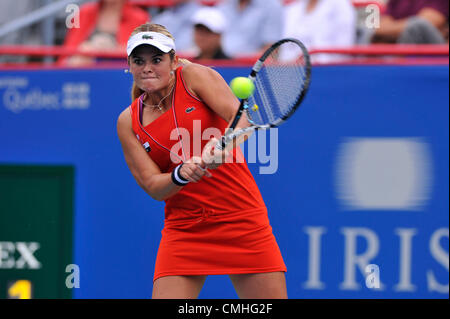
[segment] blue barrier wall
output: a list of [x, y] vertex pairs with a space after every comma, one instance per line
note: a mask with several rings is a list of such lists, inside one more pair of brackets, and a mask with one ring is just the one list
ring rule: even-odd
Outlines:
[[[330, 66], [314, 68], [311, 89], [301, 109], [283, 127], [267, 134], [265, 143], [262, 135], [253, 137], [244, 148], [244, 152], [260, 141], [269, 148], [264, 153], [271, 155], [269, 162], [262, 155], [249, 158], [249, 164], [267, 205], [273, 229], [288, 268], [287, 277], [288, 293], [291, 298], [449, 298], [449, 292], [449, 196], [449, 74], [448, 66]], [[146, 298], [151, 296], [153, 269], [163, 223], [163, 204], [150, 199], [137, 185], [126, 167], [116, 133], [116, 120], [120, 112], [129, 105], [129, 92], [133, 78], [121, 70], [50, 70], [46, 71], [0, 71], [0, 164], [70, 164], [76, 166], [74, 262], [79, 265], [81, 273], [80, 288], [74, 290], [75, 298]], [[200, 298], [236, 298], [233, 287], [226, 276], [209, 276]], [[228, 83], [233, 77], [249, 73], [246, 68], [218, 68]], [[381, 287], [376, 288], [378, 273]]]

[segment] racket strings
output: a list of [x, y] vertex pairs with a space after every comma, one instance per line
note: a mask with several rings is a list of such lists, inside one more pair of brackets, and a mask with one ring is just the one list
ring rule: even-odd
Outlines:
[[[305, 84], [307, 76], [305, 67], [306, 63], [301, 50], [298, 45], [289, 42], [282, 45], [272, 52], [270, 56], [266, 59], [262, 68], [256, 77], [255, 82], [255, 91], [254, 95], [250, 97], [249, 102], [250, 109], [248, 112], [250, 117], [255, 124], [262, 125], [276, 122], [282, 119], [289, 114], [296, 105]], [[295, 50], [299, 51], [295, 57], [288, 60], [283, 59], [283, 51], [293, 52]], [[255, 103], [258, 107], [257, 111], [251, 109]]]

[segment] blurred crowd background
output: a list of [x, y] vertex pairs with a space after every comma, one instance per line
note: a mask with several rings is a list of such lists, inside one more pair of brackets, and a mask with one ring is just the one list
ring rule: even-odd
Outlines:
[[[63, 0], [1, 0], [0, 5], [0, 48], [25, 45], [31, 47], [51, 46], [55, 48], [74, 49], [83, 52], [124, 52], [128, 37], [134, 28], [145, 22], [157, 23], [166, 26], [175, 38], [179, 56], [200, 59], [232, 59], [255, 56], [270, 44], [284, 37], [299, 38], [309, 49], [320, 48], [337, 48], [376, 44], [448, 44], [449, 0], [388, 0], [368, 1], [346, 0], [126, 0], [71, 1]], [[46, 62], [69, 66], [77, 66], [95, 63], [102, 60], [92, 55], [56, 54], [43, 55], [19, 53], [0, 54], [0, 63]], [[316, 62], [329, 62], [339, 58], [335, 55], [315, 55]]]

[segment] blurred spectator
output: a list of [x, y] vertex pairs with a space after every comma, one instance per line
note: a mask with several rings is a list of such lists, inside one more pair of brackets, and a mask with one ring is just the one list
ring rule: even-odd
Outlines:
[[429, 44], [441, 44], [446, 43], [446, 38], [448, 35], [449, 0], [388, 0], [386, 13], [381, 17], [380, 28], [376, 29], [372, 38], [372, 42], [396, 43]]
[[[19, 18], [20, 18], [33, 11], [39, 9], [40, 5], [36, 0], [23, 0], [19, 1], [15, 0], [2, 0], [0, 3], [0, 26], [3, 26]], [[43, 36], [40, 28], [35, 24], [18, 30], [0, 38], [0, 45], [43, 45]], [[27, 57], [23, 56], [0, 56], [0, 63], [20, 63], [27, 62]]]
[[[149, 21], [150, 17], [146, 11], [134, 6], [126, 0], [100, 0], [100, 1], [83, 5], [80, 10], [80, 28], [73, 28], [69, 29], [64, 43], [65, 48], [77, 48], [88, 51], [95, 51], [111, 49], [125, 49], [127, 41], [132, 31], [138, 26]], [[95, 58], [84, 56], [73, 56], [68, 58], [62, 58], [59, 62], [66, 63], [69, 65], [78, 65], [95, 62]]]
[[223, 44], [224, 52], [233, 58], [244, 55], [253, 55], [258, 53], [277, 41], [281, 39], [282, 31], [282, 8], [280, 0], [228, 0], [217, 6], [222, 10], [227, 20], [229, 26], [223, 36]]
[[[350, 0], [298, 0], [286, 6], [284, 14], [284, 24], [283, 37], [289, 37], [296, 38], [303, 42], [308, 49], [315, 48], [323, 48], [351, 46], [355, 44], [356, 38], [356, 12]], [[332, 55], [314, 55], [313, 57], [316, 62], [329, 62], [338, 58], [340, 56]]]
[[194, 28], [194, 41], [199, 50], [196, 59], [230, 59], [223, 51], [221, 42], [222, 38], [222, 34], [226, 28], [226, 21], [221, 11], [213, 7], [202, 7], [194, 15], [192, 21]]
[[177, 39], [177, 52], [185, 54], [193, 54], [194, 50], [193, 33], [192, 23], [191, 21], [195, 12], [201, 7], [197, 0], [174, 0], [174, 6], [153, 17], [152, 23], [160, 24], [166, 27], [169, 32]]

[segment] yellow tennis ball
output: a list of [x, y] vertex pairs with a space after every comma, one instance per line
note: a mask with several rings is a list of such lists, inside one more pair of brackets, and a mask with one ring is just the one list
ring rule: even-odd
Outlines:
[[240, 99], [245, 99], [251, 96], [252, 95], [255, 88], [253, 82], [249, 79], [245, 77], [236, 77], [231, 81], [230, 86], [233, 93]]

